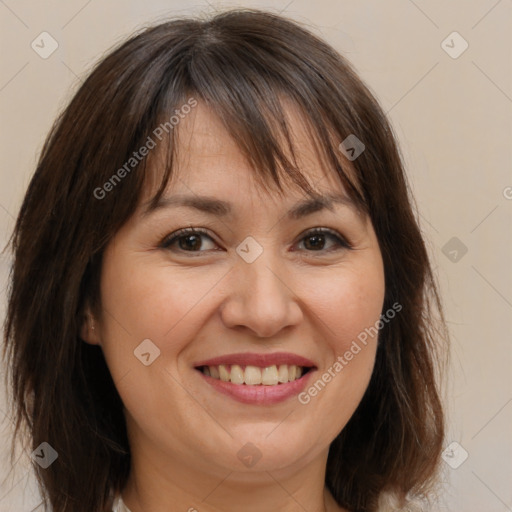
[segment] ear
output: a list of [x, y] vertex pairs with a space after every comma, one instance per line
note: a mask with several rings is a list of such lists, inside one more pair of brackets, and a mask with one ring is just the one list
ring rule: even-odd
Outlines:
[[80, 328], [80, 338], [87, 343], [94, 345], [101, 345], [100, 335], [99, 330], [99, 325], [97, 321], [95, 321], [94, 317], [91, 312], [89, 306], [86, 306], [83, 316], [82, 321]]

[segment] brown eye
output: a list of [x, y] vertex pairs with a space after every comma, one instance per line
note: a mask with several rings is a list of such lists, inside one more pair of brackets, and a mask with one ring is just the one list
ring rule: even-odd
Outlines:
[[161, 243], [160, 247], [166, 249], [170, 249], [177, 244], [179, 250], [185, 252], [203, 252], [200, 248], [204, 245], [203, 242], [204, 236], [214, 243], [212, 238], [204, 230], [189, 228], [184, 228], [170, 235]]
[[[306, 234], [300, 241], [304, 241], [304, 247], [309, 252], [331, 251], [340, 248], [350, 249], [352, 248], [348, 242], [336, 232], [325, 228], [318, 228]], [[334, 240], [334, 248], [326, 249], [327, 239]]]

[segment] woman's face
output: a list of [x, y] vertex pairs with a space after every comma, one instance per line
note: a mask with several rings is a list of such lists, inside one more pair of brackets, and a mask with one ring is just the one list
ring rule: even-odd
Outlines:
[[[284, 470], [326, 455], [329, 445], [350, 419], [367, 388], [374, 364], [376, 338], [368, 337], [365, 345], [358, 341], [358, 335], [379, 321], [384, 299], [384, 270], [378, 242], [370, 221], [359, 215], [332, 171], [324, 171], [294, 110], [289, 109], [301, 169], [317, 192], [346, 198], [327, 207], [297, 207], [309, 199], [299, 188], [288, 188], [284, 198], [260, 190], [253, 179], [253, 171], [216, 117], [201, 102], [179, 125], [178, 171], [159, 208], [144, 215], [142, 205], [116, 235], [105, 251], [101, 279], [102, 317], [95, 320], [95, 330], [84, 328], [85, 341], [100, 344], [124, 405], [132, 451], [145, 450], [134, 457], [165, 457], [208, 472]], [[185, 227], [203, 230], [207, 233], [183, 234], [171, 242], [170, 235]], [[293, 364], [312, 369], [299, 378]], [[314, 232], [319, 228], [330, 230], [330, 234]], [[144, 204], [154, 191], [148, 188]]]

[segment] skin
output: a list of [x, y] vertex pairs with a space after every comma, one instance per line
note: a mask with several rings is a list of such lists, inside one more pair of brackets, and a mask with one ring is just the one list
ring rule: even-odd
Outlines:
[[[101, 275], [102, 317], [88, 316], [82, 328], [83, 341], [100, 345], [123, 402], [132, 456], [131, 474], [122, 498], [132, 512], [204, 511], [342, 511], [325, 487], [325, 470], [329, 445], [348, 422], [365, 392], [374, 366], [376, 339], [369, 338], [368, 344], [307, 404], [300, 404], [296, 396], [274, 405], [245, 405], [215, 391], [194, 367], [194, 362], [234, 352], [292, 352], [313, 360], [318, 368], [313, 383], [348, 350], [359, 333], [379, 320], [383, 305], [385, 284], [382, 258], [371, 222], [349, 205], [335, 205], [335, 211], [323, 210], [294, 221], [284, 215], [297, 202], [307, 197], [298, 187], [288, 186], [285, 197], [259, 189], [252, 169], [214, 114], [201, 103], [179, 125], [179, 148], [176, 174], [165, 195], [178, 193], [206, 195], [232, 202], [233, 218], [218, 217], [186, 207], [162, 208], [144, 218], [139, 207], [106, 248]], [[324, 170], [296, 111], [288, 108], [301, 169], [317, 192], [345, 192], [333, 172]], [[199, 235], [195, 251], [185, 251], [187, 239], [168, 248], [159, 247], [166, 235], [189, 226], [206, 229], [210, 235]], [[352, 249], [343, 248], [329, 235], [323, 235], [324, 246], [317, 250], [306, 233], [317, 227], [331, 228], [350, 241]], [[249, 235], [263, 247], [263, 253], [250, 265], [236, 253], [236, 247]], [[159, 348], [160, 356], [147, 367], [134, 356], [134, 349], [147, 338]], [[261, 459], [248, 469], [236, 455], [248, 441], [261, 453]], [[148, 184], [143, 203], [154, 193], [154, 184]]]

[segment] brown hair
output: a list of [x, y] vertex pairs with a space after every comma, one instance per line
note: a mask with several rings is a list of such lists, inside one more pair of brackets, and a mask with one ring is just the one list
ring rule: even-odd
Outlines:
[[[304, 113], [313, 140], [360, 209], [370, 216], [383, 256], [386, 286], [383, 312], [399, 302], [404, 309], [381, 330], [374, 371], [368, 388], [353, 417], [330, 446], [325, 483], [338, 503], [352, 511], [373, 512], [383, 492], [427, 494], [438, 470], [444, 431], [444, 420], [436, 373], [445, 339], [443, 313], [427, 253], [411, 204], [411, 199], [395, 137], [381, 107], [344, 58], [302, 26], [275, 14], [245, 9], [225, 12], [206, 20], [178, 18], [146, 29], [111, 52], [95, 67], [56, 122], [47, 139], [18, 216], [12, 239], [14, 259], [10, 283], [4, 347], [13, 395], [17, 437], [21, 438], [25, 427], [33, 449], [46, 441], [60, 454], [47, 470], [33, 464], [43, 496], [56, 512], [109, 511], [113, 495], [124, 487], [130, 468], [130, 454], [121, 401], [99, 347], [83, 343], [78, 336], [85, 304], [101, 309], [99, 286], [102, 251], [139, 204], [149, 171], [146, 158], [114, 184], [112, 177], [176, 110], [191, 97], [210, 105], [251, 163], [262, 186], [276, 185], [282, 192], [281, 179], [290, 179], [310, 195], [314, 192], [284, 149], [284, 140], [294, 156], [282, 100], [286, 97]], [[353, 133], [367, 148], [351, 165], [356, 180], [347, 175], [347, 160], [337, 146]], [[153, 205], [159, 198], [172, 175], [175, 127], [168, 131], [167, 165]]]

